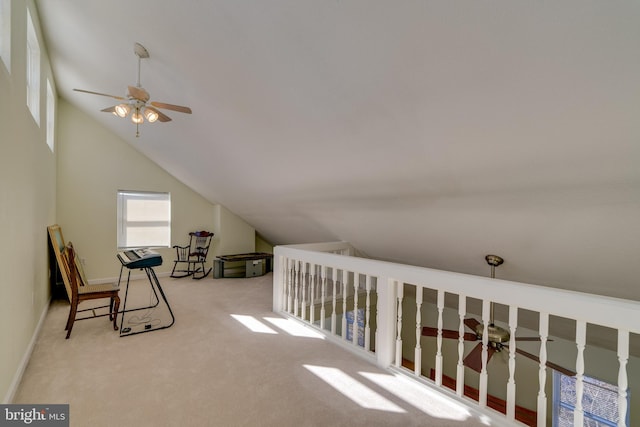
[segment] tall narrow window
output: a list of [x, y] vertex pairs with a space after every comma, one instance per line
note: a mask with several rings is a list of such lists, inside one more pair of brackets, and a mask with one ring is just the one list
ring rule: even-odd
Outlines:
[[117, 197], [117, 222], [117, 243], [119, 249], [147, 247], [169, 247], [171, 231], [171, 202], [169, 193], [130, 191], [119, 190]]
[[[584, 417], [584, 425], [592, 427], [617, 427], [619, 418], [618, 403], [618, 387], [614, 385], [583, 375], [583, 397], [582, 402]], [[553, 427], [574, 427], [574, 414], [576, 403], [576, 378], [565, 375], [554, 370], [553, 385], [554, 389], [553, 396]], [[629, 416], [627, 411], [627, 426]]]
[[10, 9], [11, 0], [0, 0], [0, 58], [9, 72], [11, 72], [11, 7]]
[[34, 24], [29, 10], [27, 8], [27, 70], [27, 105], [34, 119], [39, 126], [40, 122], [40, 108], [39, 104], [40, 100], [40, 49]]
[[46, 120], [46, 140], [49, 147], [52, 152], [54, 151], [55, 125], [55, 96], [49, 79], [47, 79], [47, 87]]

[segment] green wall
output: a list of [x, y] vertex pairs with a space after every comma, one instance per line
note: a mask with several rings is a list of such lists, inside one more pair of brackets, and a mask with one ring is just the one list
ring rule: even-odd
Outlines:
[[[0, 350], [0, 398], [7, 402], [11, 397], [11, 391], [25, 366], [39, 321], [48, 307], [50, 295], [48, 282], [47, 227], [55, 221], [56, 198], [56, 177], [55, 156], [46, 143], [46, 78], [52, 79], [46, 48], [39, 33], [38, 17], [33, 2], [29, 1], [13, 1], [11, 7], [11, 70], [6, 69], [4, 61], [0, 61], [0, 224], [4, 244], [0, 245]], [[26, 7], [29, 7], [40, 42], [41, 53], [40, 112], [40, 126], [36, 123], [26, 105]], [[56, 85], [51, 81], [54, 91]]]
[[[207, 230], [216, 233], [210, 255], [212, 261], [223, 243], [221, 230], [226, 224], [220, 220], [220, 206], [209, 202], [176, 179], [132, 147], [125, 141], [117, 137], [90, 117], [62, 99], [58, 104], [60, 113], [57, 191], [58, 195], [57, 220], [62, 229], [65, 240], [73, 242], [81, 258], [85, 260], [85, 270], [90, 281], [106, 281], [118, 276], [120, 265], [116, 257], [117, 250], [116, 233], [117, 220], [116, 195], [118, 190], [130, 190], [170, 192], [172, 205], [172, 244], [184, 245], [188, 243], [188, 232], [198, 230]], [[254, 229], [239, 219], [241, 232], [251, 236], [250, 239], [240, 233], [227, 233], [224, 243], [240, 241], [239, 246], [250, 240], [250, 250], [253, 248]], [[164, 261], [162, 266], [156, 268], [157, 273], [170, 273], [175, 257], [174, 249], [169, 248], [159, 248]], [[229, 212], [228, 217], [236, 216]]]
[[[57, 99], [56, 118], [56, 139], [53, 153], [46, 142], [46, 96], [47, 78], [56, 91], [45, 43], [42, 39], [37, 11], [32, 0], [11, 2], [11, 70], [0, 60], [0, 225], [5, 244], [0, 246], [0, 338], [0, 397], [4, 403], [10, 402], [29, 357], [36, 338], [39, 325], [46, 313], [51, 296], [49, 281], [47, 226], [56, 223], [61, 225], [65, 239], [73, 242], [85, 264], [86, 272], [90, 281], [99, 282], [118, 278], [120, 265], [116, 258], [116, 193], [117, 189], [161, 191], [170, 191], [172, 199], [172, 244], [187, 244], [189, 231], [208, 229], [216, 233], [210, 259], [224, 251], [252, 252], [255, 248], [255, 229], [224, 207], [210, 202], [188, 188], [94, 120], [64, 100]], [[39, 38], [41, 51], [40, 124], [36, 123], [26, 105], [26, 24], [28, 6]], [[173, 265], [174, 254], [171, 248], [160, 250], [165, 262], [157, 271], [166, 275]]]

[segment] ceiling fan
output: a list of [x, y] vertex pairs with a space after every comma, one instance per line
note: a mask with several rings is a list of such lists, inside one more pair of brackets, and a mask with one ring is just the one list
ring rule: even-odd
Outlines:
[[150, 101], [150, 94], [140, 85], [140, 70], [141, 60], [149, 58], [149, 54], [146, 48], [138, 43], [134, 43], [134, 52], [138, 58], [138, 77], [136, 86], [128, 86], [128, 94], [124, 97], [80, 89], [72, 89], [75, 91], [114, 98], [115, 99], [123, 102], [117, 105], [103, 109], [100, 111], [111, 113], [122, 118], [126, 117], [131, 113], [131, 120], [136, 126], [136, 137], [140, 136], [138, 126], [143, 123], [145, 119], [150, 123], [157, 121], [164, 122], [172, 121], [172, 119], [157, 109], [165, 109], [188, 114], [192, 114], [192, 110], [188, 107], [154, 101]]
[[[510, 341], [510, 332], [494, 323], [494, 303], [491, 301], [490, 310], [490, 319], [487, 328], [488, 337], [487, 364], [493, 355], [508, 347], [507, 343]], [[482, 341], [484, 330], [484, 324], [473, 318], [468, 318], [464, 320], [465, 326], [473, 331], [464, 333], [463, 338], [466, 341]], [[464, 365], [477, 372], [481, 372], [482, 366], [482, 342], [479, 342], [463, 360]], [[495, 267], [500, 265], [505, 261], [497, 255], [488, 255], [484, 258], [491, 267], [491, 278], [495, 278]], [[546, 361], [546, 366], [556, 370], [568, 376], [575, 376], [576, 373], [554, 363]], [[438, 329], [431, 327], [422, 327], [422, 336], [434, 337], [438, 337]], [[459, 332], [455, 330], [448, 330], [442, 329], [442, 337], [449, 339], [459, 339]], [[540, 359], [535, 355], [516, 347], [515, 352], [539, 363]], [[516, 337], [515, 341], [540, 341], [540, 337]]]

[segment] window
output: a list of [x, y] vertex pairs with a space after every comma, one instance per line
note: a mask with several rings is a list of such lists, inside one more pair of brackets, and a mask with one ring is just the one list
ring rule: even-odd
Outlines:
[[119, 190], [117, 197], [117, 243], [119, 249], [147, 247], [170, 247], [171, 223], [171, 202], [169, 193], [130, 191]]
[[11, 52], [11, 10], [10, 6], [11, 2], [10, 0], [0, 0], [0, 58], [4, 63], [7, 70], [11, 72], [10, 54]]
[[39, 126], [40, 122], [40, 114], [39, 110], [40, 94], [40, 49], [34, 25], [29, 10], [27, 10], [27, 70], [27, 105], [34, 119]]
[[[618, 387], [614, 385], [583, 375], [583, 397], [582, 401], [584, 416], [584, 426], [591, 427], [616, 427], [619, 419], [618, 402]], [[573, 427], [573, 422], [576, 400], [576, 378], [554, 371], [553, 385], [554, 389], [553, 396], [553, 427]], [[627, 411], [627, 424], [629, 415]]]
[[49, 79], [47, 79], [47, 92], [46, 115], [46, 140], [49, 147], [52, 152], [54, 151], [55, 120], [55, 96]]

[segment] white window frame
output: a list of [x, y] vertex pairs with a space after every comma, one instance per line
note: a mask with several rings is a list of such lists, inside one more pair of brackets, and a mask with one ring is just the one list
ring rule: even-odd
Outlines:
[[[563, 378], [567, 378], [570, 380], [575, 380], [575, 378], [567, 376], [560, 372], [553, 370], [553, 415], [552, 423], [553, 427], [559, 427], [560, 408], [562, 407], [573, 412], [575, 409], [575, 404], [568, 402], [562, 401], [561, 390], [561, 386]], [[617, 427], [617, 422], [610, 420], [606, 420], [591, 414], [586, 411], [583, 411], [585, 421], [590, 420], [596, 421], [601, 425], [606, 426]], [[598, 382], [607, 383], [591, 377], [583, 376], [583, 387], [597, 387], [597, 385], [590, 384], [589, 381], [592, 380]], [[630, 396], [627, 390], [627, 404], [626, 425], [629, 426], [630, 408]], [[617, 386], [613, 384], [608, 383], [607, 385], [611, 386], [617, 390]], [[617, 411], [619, 402], [616, 398], [615, 403], [616, 409]]]
[[0, 0], [0, 57], [10, 75], [11, 72], [11, 0]]
[[52, 152], [54, 152], [55, 136], [55, 120], [56, 100], [55, 95], [50, 81], [47, 77], [46, 84], [47, 91], [46, 110], [46, 140], [47, 144]]
[[40, 47], [31, 14], [27, 7], [27, 36], [26, 55], [27, 65], [26, 70], [27, 92], [27, 105], [36, 123], [40, 126]]
[[[171, 197], [169, 192], [156, 192], [128, 190], [118, 190], [117, 195], [117, 245], [119, 250], [146, 247], [171, 247]], [[165, 212], [165, 217], [160, 220], [156, 219], [147, 221], [129, 221], [127, 210], [128, 201], [135, 201], [133, 200], [164, 201], [168, 201], [169, 205], [168, 212]], [[139, 244], [133, 244], [127, 235], [129, 228], [138, 227], [164, 227], [164, 232], [158, 241], [150, 241], [136, 242]]]

